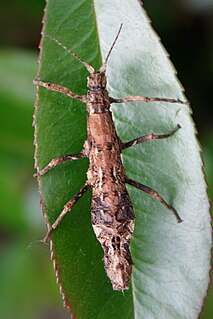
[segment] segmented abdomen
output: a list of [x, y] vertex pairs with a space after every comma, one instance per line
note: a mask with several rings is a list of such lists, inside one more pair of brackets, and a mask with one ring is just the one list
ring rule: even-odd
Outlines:
[[101, 244], [104, 251], [104, 263], [106, 272], [112, 283], [114, 290], [121, 290], [128, 289], [132, 268], [132, 262], [129, 247], [130, 241], [134, 228], [134, 214], [131, 202], [125, 186], [125, 172], [121, 160], [121, 144], [115, 130], [110, 111], [109, 110], [101, 113], [91, 113], [88, 118], [88, 141], [90, 141], [90, 148], [89, 155], [90, 165], [87, 175], [88, 181], [92, 187], [92, 225], [97, 238]]
[[128, 194], [124, 184], [122, 190], [110, 189], [108, 193], [104, 192], [103, 194], [95, 188], [93, 188], [92, 203], [92, 225], [97, 238], [100, 242], [104, 251], [104, 263], [106, 272], [112, 283], [114, 290], [121, 290], [128, 289], [132, 270], [132, 264], [131, 255], [129, 249], [130, 240], [134, 229], [134, 214], [131, 202]]

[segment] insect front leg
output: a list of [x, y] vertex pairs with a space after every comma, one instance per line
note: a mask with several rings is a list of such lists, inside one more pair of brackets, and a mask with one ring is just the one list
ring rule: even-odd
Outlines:
[[49, 90], [59, 92], [66, 95], [67, 96], [72, 98], [77, 99], [85, 103], [87, 102], [87, 97], [85, 95], [81, 96], [74, 93], [67, 88], [56, 84], [53, 84], [41, 81], [37, 79], [38, 80], [34, 80], [33, 83], [38, 86], [44, 87]]
[[179, 124], [177, 124], [176, 128], [169, 132], [170, 133], [158, 135], [159, 134], [151, 134], [139, 137], [128, 142], [124, 143], [122, 143], [122, 149], [128, 148], [129, 147], [134, 146], [141, 143], [157, 139], [164, 139], [169, 137], [175, 134], [181, 127], [181, 125]]
[[77, 154], [70, 154], [66, 155], [56, 158], [52, 159], [48, 165], [40, 171], [33, 176], [37, 177], [35, 176], [41, 176], [43, 175], [53, 168], [64, 163], [68, 161], [76, 160], [77, 159], [86, 157], [84, 150], [83, 151]]
[[87, 183], [80, 189], [80, 191], [73, 196], [66, 204], [64, 207], [64, 208], [53, 224], [49, 227], [47, 232], [45, 236], [41, 242], [46, 243], [50, 240], [50, 237], [53, 231], [57, 228], [64, 217], [73, 207], [75, 204], [91, 186]]
[[135, 187], [150, 195], [151, 197], [155, 198], [159, 201], [168, 209], [173, 213], [176, 218], [178, 223], [181, 223], [182, 221], [181, 217], [179, 215], [175, 209], [171, 206], [154, 190], [140, 183], [135, 181], [128, 178], [126, 178], [126, 183]]
[[190, 103], [186, 101], [174, 100], [176, 99], [158, 98], [153, 97], [135, 96], [127, 96], [129, 97], [119, 98], [114, 98], [110, 97], [110, 103], [117, 103], [134, 102], [162, 102], [173, 103], [184, 104], [188, 104]]

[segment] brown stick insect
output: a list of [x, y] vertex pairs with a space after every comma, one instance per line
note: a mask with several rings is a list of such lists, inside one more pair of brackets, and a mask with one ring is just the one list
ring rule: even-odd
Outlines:
[[129, 282], [132, 271], [132, 261], [129, 247], [132, 234], [134, 230], [134, 213], [131, 201], [126, 188], [126, 184], [131, 185], [145, 192], [162, 203], [165, 207], [173, 213], [179, 223], [182, 221], [176, 210], [171, 206], [154, 190], [146, 186], [127, 177], [121, 159], [121, 154], [124, 149], [145, 142], [157, 139], [164, 139], [169, 137], [176, 133], [181, 126], [178, 124], [173, 130], [166, 134], [161, 135], [153, 134], [142, 136], [125, 143], [121, 141], [116, 132], [110, 109], [110, 103], [137, 102], [162, 102], [188, 104], [178, 100], [163, 98], [158, 98], [139, 96], [130, 96], [122, 98], [116, 98], [110, 97], [106, 89], [107, 82], [105, 74], [108, 60], [121, 31], [122, 25], [121, 25], [103, 64], [97, 73], [94, 68], [75, 54], [54, 37], [46, 35], [64, 49], [76, 58], [81, 61], [90, 74], [87, 78], [87, 82], [88, 90], [87, 95], [81, 96], [71, 92], [68, 88], [55, 84], [43, 82], [39, 79], [34, 80], [34, 84], [45, 88], [49, 90], [56, 91], [78, 100], [86, 104], [87, 116], [87, 129], [88, 137], [81, 152], [77, 154], [71, 154], [52, 159], [50, 163], [36, 174], [40, 176], [45, 174], [54, 167], [63, 163], [81, 158], [88, 157], [90, 164], [87, 173], [87, 181], [80, 191], [67, 202], [58, 217], [52, 225], [48, 226], [48, 230], [42, 242], [46, 243], [50, 240], [51, 234], [59, 225], [64, 216], [67, 214], [88, 189], [92, 188], [92, 225], [97, 238], [101, 244], [104, 252], [104, 264], [106, 272], [111, 281], [114, 290], [123, 290], [129, 288]]

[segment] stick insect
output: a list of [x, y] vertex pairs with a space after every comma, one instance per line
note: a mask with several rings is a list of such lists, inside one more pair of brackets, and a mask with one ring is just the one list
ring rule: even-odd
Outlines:
[[114, 290], [124, 290], [129, 288], [129, 283], [132, 271], [132, 261], [129, 247], [132, 234], [134, 230], [134, 213], [131, 201], [126, 188], [126, 184], [131, 185], [144, 192], [161, 202], [165, 207], [173, 213], [179, 223], [182, 221], [176, 210], [171, 206], [154, 190], [142, 184], [127, 177], [124, 167], [121, 160], [121, 154], [123, 150], [137, 144], [159, 139], [165, 139], [175, 134], [181, 127], [179, 124], [169, 133], [161, 135], [155, 134], [151, 134], [139, 137], [125, 143], [121, 141], [116, 132], [110, 109], [110, 103], [137, 102], [162, 102], [187, 104], [188, 103], [173, 99], [136, 96], [130, 96], [122, 98], [116, 98], [110, 97], [106, 89], [107, 82], [105, 74], [108, 60], [121, 31], [122, 25], [121, 25], [103, 64], [97, 73], [94, 68], [78, 56], [58, 40], [50, 35], [46, 35], [83, 64], [89, 73], [87, 80], [88, 91], [86, 95], [81, 96], [74, 93], [65, 87], [55, 84], [44, 82], [37, 78], [33, 83], [38, 87], [42, 87], [52, 91], [57, 91], [71, 98], [79, 100], [86, 104], [87, 116], [87, 132], [88, 136], [82, 151], [77, 154], [70, 154], [52, 159], [48, 165], [36, 173], [41, 177], [53, 168], [66, 162], [88, 157], [90, 162], [87, 174], [87, 181], [77, 194], [70, 199], [65, 205], [63, 210], [53, 224], [48, 226], [48, 230], [42, 242], [46, 243], [50, 240], [52, 232], [58, 227], [63, 218], [72, 208], [79, 199], [91, 188], [92, 190], [92, 225], [97, 238], [101, 244], [104, 252], [104, 264], [106, 272], [111, 281]]

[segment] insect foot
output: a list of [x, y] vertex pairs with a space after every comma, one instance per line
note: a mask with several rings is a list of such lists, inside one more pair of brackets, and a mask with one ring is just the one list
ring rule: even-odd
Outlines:
[[47, 244], [50, 240], [50, 238], [51, 234], [54, 229], [51, 227], [50, 227], [47, 232], [45, 236], [41, 241], [42, 243]]

